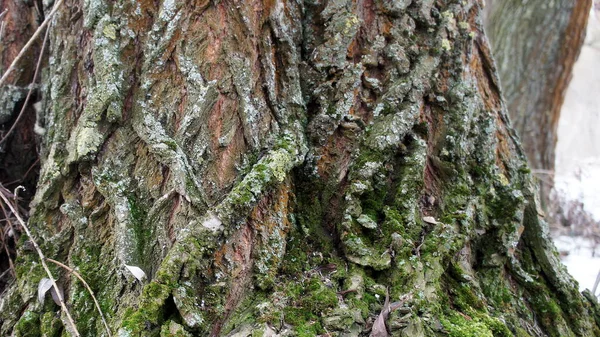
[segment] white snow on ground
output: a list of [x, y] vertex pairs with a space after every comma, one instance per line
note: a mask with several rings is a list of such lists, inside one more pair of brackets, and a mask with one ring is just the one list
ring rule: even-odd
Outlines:
[[[584, 160], [581, 160], [573, 171], [569, 173], [563, 173], [555, 177], [555, 189], [563, 195], [566, 200], [578, 200], [584, 203], [584, 209], [592, 215], [596, 221], [600, 221], [600, 157], [590, 157]], [[600, 144], [596, 144], [599, 148]]]
[[600, 270], [600, 245], [594, 249], [595, 245], [591, 240], [585, 238], [579, 237], [559, 236], [554, 241], [559, 252], [569, 252], [568, 256], [562, 256], [561, 260], [566, 266], [569, 272], [579, 283], [579, 287], [581, 291], [588, 289], [592, 290], [597, 275]]

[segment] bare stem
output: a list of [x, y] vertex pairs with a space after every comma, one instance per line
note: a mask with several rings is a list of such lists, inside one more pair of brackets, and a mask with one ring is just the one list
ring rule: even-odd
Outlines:
[[592, 292], [594, 295], [595, 296], [599, 296], [596, 294], [598, 286], [600, 282], [600, 272], [599, 272], [596, 279], [593, 287]]
[[[28, 236], [34, 247], [40, 259], [43, 268], [51, 281], [55, 291], [56, 295], [59, 300], [61, 308], [66, 316], [68, 321], [71, 326], [73, 334], [77, 337], [81, 336], [77, 329], [72, 317], [65, 304], [63, 298], [59, 289], [52, 274], [45, 261], [46, 259], [44, 255], [25, 222], [23, 220], [12, 204], [6, 197], [3, 193], [0, 193], [0, 197], [13, 213], [17, 219], [19, 223], [24, 230]], [[1, 185], [0, 183], [0, 187], [4, 187]]]
[[77, 277], [84, 285], [90, 294], [93, 300], [100, 315], [109, 337], [112, 337], [111, 332], [104, 315], [98, 302], [92, 290], [87, 283], [82, 277], [82, 276], [73, 269], [66, 265], [60, 262], [50, 258], [45, 259], [65, 269]]

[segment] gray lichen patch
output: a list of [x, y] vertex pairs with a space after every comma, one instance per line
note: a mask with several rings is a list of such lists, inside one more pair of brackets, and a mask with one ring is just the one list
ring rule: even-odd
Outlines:
[[[144, 46], [144, 52], [145, 56], [144, 63], [142, 68], [145, 74], [149, 75], [160, 71], [164, 68], [166, 61], [164, 53], [172, 45], [172, 41], [175, 34], [181, 27], [182, 13], [180, 9], [185, 4], [181, 2], [173, 0], [168, 0], [161, 3], [159, 10], [157, 19], [153, 23]], [[140, 12], [140, 16], [144, 15]], [[147, 82], [144, 86], [148, 85]]]
[[235, 224], [235, 215], [241, 210], [248, 209], [257, 202], [266, 191], [268, 187], [282, 183], [292, 169], [303, 162], [307, 148], [301, 133], [299, 128], [292, 133], [291, 131], [280, 140], [280, 145], [272, 150], [255, 164], [250, 171], [232, 190], [221, 204], [216, 208], [220, 218], [230, 226]]
[[336, 67], [340, 67], [346, 63], [346, 54], [349, 46], [357, 33], [360, 26], [360, 20], [351, 10], [351, 2], [344, 0], [339, 1], [330, 1], [320, 15], [328, 22], [325, 32], [325, 42], [313, 51], [311, 58], [317, 68]]
[[83, 114], [90, 121], [98, 121], [101, 115], [106, 111], [106, 118], [109, 122], [113, 123], [121, 121], [123, 105], [124, 69], [121, 58], [120, 42], [120, 38], [117, 24], [113, 22], [111, 18], [106, 15], [100, 19], [94, 32], [94, 48], [92, 56], [94, 63], [94, 77], [92, 80], [94, 84], [90, 86], [90, 96]]
[[116, 123], [121, 121], [123, 105], [124, 70], [122, 65], [117, 26], [108, 15], [104, 15], [99, 21], [94, 32], [94, 49], [92, 53], [94, 64], [94, 76], [89, 79], [88, 89], [89, 95], [81, 116], [71, 134], [67, 147], [69, 154], [67, 162], [75, 162], [81, 159], [86, 160], [92, 159], [106, 139], [107, 123]]
[[252, 97], [254, 79], [251, 78], [252, 72], [250, 68], [250, 60], [233, 53], [228, 59], [229, 64], [232, 74], [233, 83], [239, 98], [240, 107], [239, 108], [239, 113], [241, 117], [244, 130], [244, 134], [252, 147], [259, 147], [259, 130], [257, 127], [261, 119], [260, 112], [268, 110], [265, 102], [261, 100]]
[[107, 166], [102, 170], [93, 170], [92, 175], [94, 179], [94, 183], [99, 192], [104, 195], [113, 210], [115, 217], [115, 227], [114, 231], [115, 241], [115, 248], [116, 254], [123, 263], [131, 265], [139, 265], [140, 256], [137, 256], [136, 242], [137, 242], [133, 225], [134, 221], [130, 204], [127, 195], [129, 193], [130, 183], [127, 177], [112, 171], [116, 168], [110, 168]]
[[7, 123], [13, 116], [18, 111], [15, 111], [18, 105], [25, 97], [27, 93], [28, 89], [11, 85], [3, 86], [2, 91], [0, 95], [0, 124]]
[[109, 7], [107, 2], [102, 0], [83, 0], [83, 10], [84, 14], [83, 19], [83, 26], [89, 29], [93, 29], [98, 21], [103, 15], [107, 13]]

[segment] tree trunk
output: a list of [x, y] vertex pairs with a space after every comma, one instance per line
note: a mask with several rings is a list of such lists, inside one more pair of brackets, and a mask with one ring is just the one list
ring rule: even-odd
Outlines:
[[497, 62], [502, 91], [513, 126], [521, 140], [530, 165], [540, 176], [540, 191], [542, 202], [546, 204], [553, 185], [557, 130], [560, 113], [573, 68], [584, 40], [592, 0], [536, 0], [524, 2], [520, 0], [492, 0], [488, 5], [485, 22], [486, 29], [493, 49], [493, 55]]
[[[43, 88], [44, 129], [41, 172], [28, 223], [46, 255], [77, 270], [94, 291], [114, 336], [388, 336], [459, 336], [588, 336], [599, 334], [600, 312], [592, 295], [584, 297], [560, 263], [538, 209], [531, 177], [519, 144], [508, 124], [494, 65], [480, 19], [481, 3], [474, 1], [212, 1], [163, 1], [66, 1], [50, 34], [50, 55]], [[1, 335], [56, 336], [65, 333], [58, 307], [50, 301], [40, 304], [36, 296], [39, 280], [46, 276], [35, 253], [21, 239], [15, 283], [0, 296]], [[82, 336], [107, 336], [89, 293], [75, 277], [55, 267], [71, 313]], [[148, 277], [138, 282], [126, 265], [140, 267]]]

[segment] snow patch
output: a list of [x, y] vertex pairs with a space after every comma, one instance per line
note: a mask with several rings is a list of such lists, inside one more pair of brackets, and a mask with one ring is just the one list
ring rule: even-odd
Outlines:
[[596, 244], [591, 239], [580, 237], [560, 236], [554, 239], [554, 243], [561, 254], [561, 260], [566, 267], [569, 273], [578, 281], [580, 291], [587, 289], [592, 289], [600, 268], [600, 246], [596, 248]]

